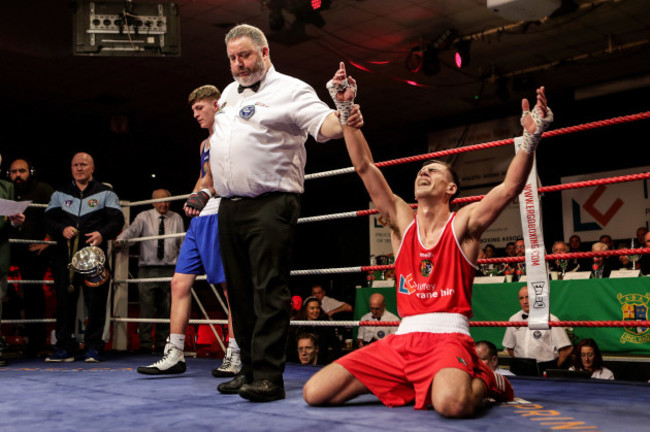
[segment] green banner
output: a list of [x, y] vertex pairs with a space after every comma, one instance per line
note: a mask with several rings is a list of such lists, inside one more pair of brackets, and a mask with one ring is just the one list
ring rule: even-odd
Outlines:
[[[558, 281], [551, 281], [550, 311], [562, 321], [603, 321], [648, 320], [648, 306], [650, 302], [650, 277], [635, 278]], [[518, 298], [518, 291], [525, 283], [509, 283], [504, 284], [478, 284], [474, 286], [473, 299], [474, 321], [505, 321], [520, 309]], [[577, 339], [592, 338], [597, 341], [602, 351], [635, 354], [650, 354], [650, 328], [629, 328], [575, 327], [573, 331]], [[471, 332], [475, 340], [487, 339], [493, 342], [501, 349], [505, 328], [472, 327]]]
[[[650, 301], [650, 277], [635, 278], [557, 281], [551, 281], [551, 313], [563, 321], [602, 321], [647, 320]], [[474, 314], [473, 321], [506, 321], [519, 310], [518, 293], [524, 283], [501, 283], [497, 284], [478, 284], [474, 285], [472, 301]], [[631, 328], [575, 327], [573, 331], [577, 339], [592, 338], [597, 341], [602, 351], [608, 352], [650, 355], [650, 328]], [[397, 314], [395, 288], [361, 288], [356, 290], [354, 317], [358, 320], [369, 311], [368, 301], [371, 293], [378, 292], [384, 294], [387, 310]], [[505, 327], [471, 327], [471, 333], [475, 340], [485, 339], [494, 342], [501, 350]], [[353, 335], [356, 339], [356, 328]]]

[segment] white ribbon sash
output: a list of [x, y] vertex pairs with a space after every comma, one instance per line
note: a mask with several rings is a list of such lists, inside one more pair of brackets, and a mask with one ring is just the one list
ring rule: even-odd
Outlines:
[[[519, 197], [520, 212], [522, 224], [523, 236], [525, 243], [526, 272], [530, 309], [528, 321], [528, 328], [535, 330], [545, 330], [549, 329], [550, 302], [548, 273], [545, 258], [545, 249], [543, 235], [541, 210], [537, 185], [536, 159], [534, 161], [525, 186]], [[523, 137], [515, 137], [515, 149], [517, 153], [523, 143]]]

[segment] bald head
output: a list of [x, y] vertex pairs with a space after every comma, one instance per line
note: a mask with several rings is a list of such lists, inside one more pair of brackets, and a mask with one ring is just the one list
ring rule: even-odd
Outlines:
[[371, 313], [374, 318], [380, 318], [383, 316], [385, 309], [385, 300], [383, 295], [379, 293], [375, 293], [370, 296], [369, 303]]
[[80, 152], [74, 155], [71, 165], [72, 176], [79, 188], [84, 189], [90, 181], [94, 172], [94, 159], [87, 153]]
[[[170, 205], [170, 201], [163, 201], [161, 202], [156, 202], [152, 204], [153, 206], [161, 215], [165, 215], [169, 211]], [[158, 199], [167, 198], [171, 196], [171, 194], [168, 190], [164, 189], [158, 189], [153, 191], [152, 196], [153, 199]]]

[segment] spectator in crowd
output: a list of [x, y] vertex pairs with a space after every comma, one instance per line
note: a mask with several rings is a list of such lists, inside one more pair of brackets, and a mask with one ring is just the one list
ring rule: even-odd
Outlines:
[[615, 378], [613, 372], [604, 366], [601, 352], [595, 340], [591, 338], [587, 338], [580, 341], [575, 348], [575, 354], [573, 364], [568, 370], [588, 371], [591, 372], [591, 378], [595, 379], [614, 380]]
[[[650, 275], [650, 254], [643, 254], [639, 261], [639, 265], [641, 272], [641, 274], [646, 275]], [[644, 236], [644, 245], [641, 247], [650, 248], [650, 232], [646, 232]]]
[[318, 364], [319, 345], [317, 336], [311, 333], [302, 333], [297, 336], [297, 351], [300, 364], [305, 365], [314, 365]]
[[508, 242], [505, 247], [505, 251], [504, 249], [505, 255], [507, 257], [512, 257], [516, 256], [515, 247], [515, 243], [513, 242]]
[[[561, 368], [573, 349], [572, 344], [565, 330], [559, 327], [552, 327], [548, 330], [533, 330], [526, 327], [508, 327], [503, 338], [503, 345], [511, 357], [524, 358], [532, 358], [536, 360], [541, 373], [547, 368]], [[508, 321], [528, 321], [529, 307], [528, 289], [525, 285], [519, 290], [518, 297], [522, 309], [510, 317]], [[550, 314], [550, 321], [559, 321], [555, 315]]]
[[[570, 236], [568, 244], [569, 246], [569, 252], [573, 253], [576, 252], [585, 252], [582, 243], [580, 236], [575, 234]], [[591, 271], [592, 267], [592, 260], [589, 258], [575, 258], [570, 261], [572, 261], [571, 266], [577, 265], [579, 267], [574, 271]]]
[[107, 242], [119, 234], [124, 224], [124, 218], [119, 202], [119, 198], [111, 188], [95, 180], [93, 176], [95, 166], [93, 158], [88, 153], [76, 153], [72, 159], [71, 166], [73, 181], [54, 192], [45, 212], [45, 222], [46, 230], [57, 243], [54, 255], [53, 272], [57, 299], [56, 314], [56, 346], [53, 354], [46, 358], [46, 362], [72, 362], [78, 346], [75, 336], [76, 308], [80, 289], [83, 289], [84, 299], [88, 312], [84, 341], [86, 362], [101, 362], [104, 345], [103, 335], [106, 315], [106, 307], [110, 283], [110, 275], [97, 285], [67, 267], [76, 252], [87, 246], [96, 246], [107, 255]]
[[335, 314], [342, 312], [352, 312], [353, 309], [351, 305], [342, 301], [326, 296], [326, 292], [322, 286], [323, 285], [313, 285], [311, 292], [311, 296], [319, 299], [321, 303], [321, 307], [326, 314], [331, 317]]
[[[14, 184], [15, 196], [15, 201], [31, 201], [35, 204], [48, 204], [54, 191], [51, 186], [36, 179], [36, 171], [32, 164], [24, 159], [17, 159], [12, 162], [9, 171], [9, 179]], [[52, 248], [48, 244], [40, 243], [24, 244], [16, 243], [11, 246], [11, 259], [13, 264], [19, 267], [20, 275], [23, 280], [44, 280], [50, 261]], [[38, 240], [52, 240], [45, 232], [43, 222], [44, 208], [29, 207], [25, 212], [25, 222], [12, 235], [15, 239]], [[45, 296], [42, 284], [23, 284], [21, 288], [23, 293], [24, 319], [45, 319]], [[44, 323], [32, 323], [25, 326], [26, 347], [25, 355], [29, 357], [34, 356], [45, 349], [46, 339], [46, 327]]]
[[[516, 280], [522, 279], [522, 276], [526, 275], [526, 269], [525, 260], [520, 262], [510, 264], [514, 269], [514, 273]], [[515, 240], [515, 257], [525, 257], [525, 242], [522, 238]]]
[[[622, 265], [619, 256], [609, 256], [604, 258], [604, 266], [610, 270], [616, 270], [620, 269]], [[607, 234], [600, 235], [599, 241], [607, 245], [607, 250], [614, 250], [615, 248], [613, 240], [611, 236]]]
[[[648, 231], [644, 226], [637, 228], [636, 233], [636, 237], [632, 240], [631, 244], [627, 244], [624, 242], [619, 243], [619, 249], [648, 247], [648, 243], [645, 243], [645, 237]], [[621, 264], [621, 268], [630, 269], [640, 269], [641, 261], [634, 262], [631, 258], [631, 256], [625, 255], [619, 256], [619, 260]], [[642, 274], [647, 274], [642, 271], [641, 271]]]
[[[397, 322], [401, 320], [398, 316], [386, 310], [385, 299], [383, 295], [379, 293], [373, 293], [369, 299], [370, 312], [362, 316], [360, 321], [374, 321]], [[390, 334], [394, 334], [397, 330], [397, 326], [361, 326], [359, 329], [357, 339], [359, 347], [366, 345], [381, 339]]]
[[[25, 220], [25, 216], [22, 212], [11, 216], [8, 218], [4, 217], [0, 217], [0, 321], [2, 317], [2, 304], [7, 293], [7, 275], [9, 271], [10, 257], [10, 251], [9, 236], [12, 229], [20, 226]], [[14, 185], [10, 182], [4, 180], [0, 180], [0, 198], [10, 200], [14, 200]], [[2, 348], [6, 345], [0, 329], [0, 356]], [[6, 366], [6, 360], [0, 357], [0, 366]], [[0, 155], [0, 165], [2, 160]]]
[[494, 245], [492, 244], [488, 244], [483, 248], [484, 258], [492, 258], [496, 257], [496, 249]]
[[645, 226], [642, 226], [636, 229], [636, 237], [634, 240], [634, 248], [640, 248], [645, 247], [645, 235], [647, 234], [648, 230]]
[[[170, 201], [159, 201], [152, 204], [154, 208], [139, 213], [130, 225], [117, 237], [115, 245], [119, 246], [127, 243], [133, 238], [182, 233], [184, 232], [184, 224], [181, 215], [170, 210]], [[138, 277], [142, 279], [157, 278], [169, 278], [173, 276], [183, 238], [179, 236], [170, 238], [144, 241], [139, 242]], [[170, 315], [171, 287], [170, 282], [141, 282], [138, 286], [140, 318], [166, 318]], [[169, 325], [160, 323], [155, 325], [155, 338], [151, 336], [154, 329], [153, 323], [143, 322], [139, 324], [140, 352], [151, 353], [153, 351], [162, 354], [169, 334]], [[165, 189], [158, 189], [153, 191], [152, 198], [157, 200], [170, 197], [171, 193]]]
[[[578, 271], [579, 267], [577, 260], [573, 259], [557, 259], [549, 262], [549, 271], [558, 273], [558, 277], [562, 277], [565, 273]], [[552, 250], [552, 254], [564, 254], [568, 253], [569, 246], [562, 240], [558, 240], [553, 243]]]
[[[494, 264], [483, 264], [479, 266], [479, 271], [477, 271], [477, 276], [481, 275], [484, 276], [492, 276], [502, 274], [507, 266], [500, 264]], [[488, 258], [495, 258], [497, 255], [496, 251], [496, 247], [492, 244], [487, 244], [483, 249], [479, 251], [479, 259]]]
[[612, 237], [608, 234], [604, 234], [600, 236], [599, 241], [607, 245], [609, 251], [614, 249], [614, 245]]
[[[608, 278], [610, 275], [612, 269], [609, 265], [605, 257], [593, 257], [592, 272], [592, 278], [600, 279], [601, 278]], [[608, 250], [607, 244], [600, 242], [595, 242], [592, 246], [592, 252], [599, 252]]]
[[[291, 337], [289, 345], [292, 353], [288, 353], [288, 358], [295, 357], [297, 342], [297, 336], [302, 333], [312, 333], [318, 337], [319, 353], [319, 358], [322, 364], [326, 364], [334, 360], [340, 356], [341, 352], [341, 345], [340, 341], [336, 335], [335, 328], [331, 326], [305, 325], [291, 326], [290, 337]], [[320, 300], [315, 297], [308, 297], [303, 303], [302, 307], [294, 319], [296, 321], [331, 321], [331, 319], [321, 308]]]
[[511, 376], [516, 375], [509, 370], [510, 369], [500, 368], [499, 365], [498, 352], [495, 344], [489, 341], [485, 340], [480, 341], [476, 342], [476, 351], [478, 358], [482, 361], [492, 370], [503, 375], [507, 376]]

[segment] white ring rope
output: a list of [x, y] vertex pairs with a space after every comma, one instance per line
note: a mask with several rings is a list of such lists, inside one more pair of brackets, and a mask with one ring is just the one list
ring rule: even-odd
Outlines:
[[306, 223], [323, 221], [339, 219], [348, 218], [352, 218], [360, 216], [357, 211], [349, 211], [347, 212], [337, 213], [331, 214], [299, 218], [297, 223]]
[[39, 240], [19, 239], [9, 239], [9, 243], [16, 244], [44, 244], [55, 245], [58, 243], [55, 241]]
[[[157, 278], [137, 278], [121, 280], [113, 280], [114, 283], [144, 283], [151, 282], [149, 283], [160, 282], [171, 282], [172, 277], [159, 277]], [[204, 275], [198, 275], [195, 280], [206, 280], [208, 276]]]
[[8, 279], [7, 282], [9, 284], [43, 284], [54, 285], [54, 281], [52, 280], [22, 280]]
[[186, 235], [186, 231], [182, 233], [176, 233], [160, 235], [149, 236], [132, 238], [127, 240], [121, 241], [124, 243], [132, 243], [151, 240], [162, 239], [170, 238], [183, 237]]
[[354, 173], [355, 171], [354, 167], [347, 167], [349, 168], [344, 168], [333, 170], [323, 172], [307, 174], [305, 176], [305, 180], [329, 177], [334, 176], [351, 173]]
[[191, 195], [186, 193], [185, 195], [181, 195], [166, 197], [165, 198], [151, 199], [139, 201], [130, 202], [124, 201], [120, 201], [120, 205], [124, 207], [131, 207], [136, 206], [156, 203], [161, 202], [165, 202], [178, 200], [185, 199]]
[[320, 269], [316, 269], [294, 270], [290, 272], [291, 276], [311, 275], [322, 274], [334, 274], [353, 273], [357, 273], [362, 271], [362, 266], [357, 266], [355, 267], [344, 267], [338, 268]]

